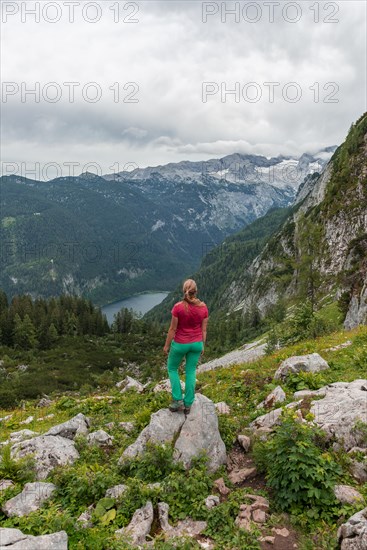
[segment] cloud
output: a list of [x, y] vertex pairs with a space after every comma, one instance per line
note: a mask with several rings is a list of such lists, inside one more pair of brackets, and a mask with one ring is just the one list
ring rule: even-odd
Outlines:
[[[258, 3], [261, 17], [257, 23], [247, 22], [243, 15], [253, 18], [255, 13], [253, 6], [235, 22], [235, 16], [220, 12], [223, 3], [209, 3], [219, 11], [202, 22], [202, 11], [208, 3], [195, 2], [137, 2], [138, 9], [107, 0], [100, 3], [100, 20], [93, 24], [82, 19], [83, 2], [75, 10], [75, 21], [71, 24], [63, 1], [61, 21], [52, 24], [42, 20], [37, 24], [29, 16], [23, 24], [19, 14], [9, 17], [3, 28], [1, 67], [3, 82], [16, 82], [20, 91], [2, 103], [2, 157], [5, 162], [59, 162], [100, 163], [105, 174], [114, 163], [134, 162], [139, 166], [155, 165], [184, 160], [200, 160], [237, 152], [247, 152], [270, 155], [295, 154], [339, 143], [343, 140], [351, 124], [366, 108], [366, 4], [362, 2], [320, 2], [318, 15], [314, 2], [295, 2], [301, 9], [301, 17], [295, 24], [285, 20], [296, 16], [295, 7], [283, 13], [284, 4], [274, 8], [274, 23], [269, 21], [269, 15], [262, 3]], [[39, 103], [29, 94], [22, 103], [22, 92], [38, 83], [40, 92]], [[203, 101], [204, 82], [210, 82], [215, 92]], [[69, 102], [70, 82], [75, 82], [73, 103]], [[55, 92], [61, 93], [60, 100], [53, 103], [49, 100]], [[246, 3], [226, 2], [227, 10], [239, 3], [243, 10]], [[93, 93], [101, 94], [100, 100], [93, 103]], [[115, 11], [117, 3], [122, 11], [118, 15]], [[91, 7], [87, 17], [95, 17]], [[123, 21], [136, 18], [138, 23]], [[37, 3], [27, 1], [28, 8]], [[340, 22], [325, 22], [334, 18]], [[58, 86], [47, 86], [54, 81]]]

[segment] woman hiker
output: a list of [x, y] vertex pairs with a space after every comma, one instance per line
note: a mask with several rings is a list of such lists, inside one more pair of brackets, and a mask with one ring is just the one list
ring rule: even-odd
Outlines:
[[[168, 355], [167, 366], [172, 392], [172, 402], [168, 408], [173, 412], [184, 411], [187, 415], [195, 398], [196, 368], [200, 357], [204, 352], [204, 344], [206, 340], [206, 336], [208, 317], [208, 309], [205, 303], [196, 297], [197, 291], [197, 285], [193, 279], [187, 279], [183, 285], [183, 300], [175, 304], [171, 311], [172, 317], [163, 351]], [[186, 375], [184, 400], [178, 371], [181, 361], [185, 356], [185, 373]]]

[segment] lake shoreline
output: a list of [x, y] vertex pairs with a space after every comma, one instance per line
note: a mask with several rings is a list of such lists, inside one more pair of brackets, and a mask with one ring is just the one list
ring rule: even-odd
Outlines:
[[108, 324], [112, 323], [115, 315], [124, 308], [131, 309], [137, 314], [141, 314], [142, 316], [164, 300], [171, 291], [159, 291], [147, 290], [137, 293], [135, 293], [129, 297], [123, 298], [119, 300], [100, 306], [100, 310], [107, 318]]
[[103, 306], [96, 306], [101, 309], [107, 307], [107, 306], [111, 306], [122, 301], [127, 300], [128, 300], [137, 296], [148, 294], [162, 293], [166, 293], [168, 294], [173, 291], [161, 290], [154, 290], [150, 291], [143, 291], [132, 294], [132, 295], [121, 298], [112, 302], [107, 303], [102, 305]]

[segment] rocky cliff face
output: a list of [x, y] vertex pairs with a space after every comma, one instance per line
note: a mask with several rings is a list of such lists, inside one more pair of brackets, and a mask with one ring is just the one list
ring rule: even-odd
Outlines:
[[246, 310], [255, 302], [259, 308], [263, 314], [269, 305], [276, 303], [280, 297], [293, 297], [308, 298], [317, 303], [328, 294], [337, 299], [342, 298], [346, 308], [345, 328], [351, 328], [367, 321], [367, 114], [364, 114], [351, 128], [345, 141], [337, 150], [321, 174], [308, 176], [299, 190], [293, 211], [280, 230], [271, 238], [259, 256], [255, 259], [246, 273], [231, 285], [229, 292], [229, 305], [232, 310]]

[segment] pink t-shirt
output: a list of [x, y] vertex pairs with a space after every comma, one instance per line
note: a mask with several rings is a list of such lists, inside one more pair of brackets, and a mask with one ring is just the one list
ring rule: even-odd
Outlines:
[[177, 302], [173, 307], [171, 311], [172, 315], [178, 318], [178, 323], [176, 332], [173, 340], [178, 343], [189, 343], [203, 340], [202, 327], [202, 320], [208, 317], [208, 310], [207, 306], [198, 306], [187, 303], [188, 308], [188, 312], [186, 313], [185, 305], [181, 302]]

